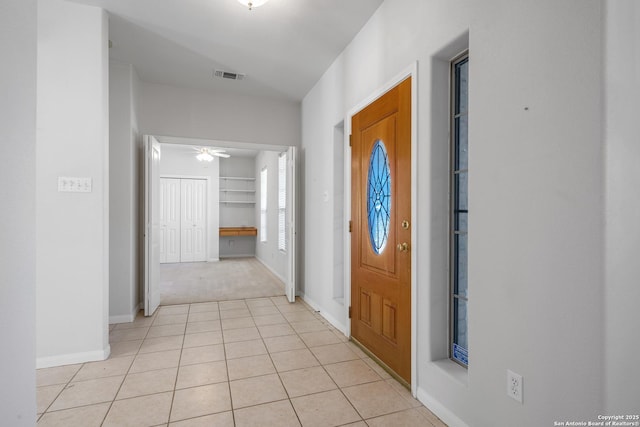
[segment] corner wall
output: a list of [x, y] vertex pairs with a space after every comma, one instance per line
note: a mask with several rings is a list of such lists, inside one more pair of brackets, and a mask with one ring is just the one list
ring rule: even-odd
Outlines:
[[7, 0], [0, 3], [0, 54], [3, 59], [3, 65], [0, 69], [0, 171], [0, 181], [4, 183], [0, 190], [0, 197], [3, 207], [0, 211], [0, 322], [3, 326], [0, 330], [0, 340], [3, 349], [0, 353], [0, 376], [3, 386], [0, 392], [0, 418], [3, 424], [19, 427], [29, 427], [36, 424], [35, 336], [35, 264], [36, 243], [35, 230], [35, 192], [36, 108], [37, 4], [36, 0]]
[[140, 303], [139, 297], [138, 244], [138, 228], [139, 202], [138, 198], [140, 138], [137, 122], [137, 98], [136, 87], [137, 73], [131, 65], [110, 60], [109, 77], [109, 104], [110, 114], [109, 118], [110, 134], [109, 144], [110, 176], [109, 212], [110, 234], [109, 238], [110, 256], [109, 311], [110, 323], [132, 322], [135, 317]]
[[[108, 28], [106, 15], [102, 9], [58, 0], [41, 0], [38, 4], [38, 36], [36, 184], [36, 347], [38, 367], [43, 367], [105, 359], [109, 354], [108, 331], [109, 256], [108, 249], [109, 238], [108, 107]], [[92, 179], [92, 191], [83, 193], [58, 192], [58, 177], [84, 177]]]

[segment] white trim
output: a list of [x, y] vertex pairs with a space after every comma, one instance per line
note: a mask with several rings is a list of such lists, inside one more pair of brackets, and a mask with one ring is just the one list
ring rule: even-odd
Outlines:
[[89, 352], [73, 353], [55, 356], [41, 357], [36, 359], [36, 369], [83, 363], [97, 361], [101, 361], [105, 360], [109, 357], [111, 350], [109, 345], [103, 350], [98, 350]]
[[[411, 153], [412, 157], [411, 162], [412, 169], [411, 176], [411, 218], [412, 230], [411, 243], [412, 247], [411, 254], [411, 331], [411, 393], [415, 398], [418, 389], [417, 362], [417, 275], [419, 246], [417, 228], [418, 182], [417, 178], [418, 140], [418, 61], [414, 62], [397, 75], [349, 110], [346, 115], [344, 123], [345, 133], [345, 151], [344, 174], [345, 178], [344, 201], [345, 225], [351, 220], [351, 150], [349, 146], [349, 137], [351, 133], [351, 120], [353, 116], [396, 86], [408, 77], [412, 77], [411, 98]], [[345, 288], [344, 293], [345, 305], [344, 318], [348, 320], [348, 310], [351, 303], [351, 233], [345, 233], [344, 268]], [[351, 336], [351, 322], [347, 320], [346, 335]]]
[[205, 262], [219, 262], [220, 260], [220, 258], [210, 258]]
[[429, 394], [422, 388], [417, 388], [417, 399], [446, 424], [451, 427], [468, 427], [468, 425], [439, 401], [434, 397]]
[[303, 293], [301, 293], [300, 298], [306, 303], [313, 309], [317, 312], [334, 327], [344, 334], [346, 337], [350, 336], [346, 332], [347, 326], [339, 321], [328, 313], [321, 310], [322, 306], [310, 298], [309, 298]]
[[269, 265], [263, 260], [256, 255], [255, 258], [262, 264], [273, 274], [280, 280], [284, 283], [286, 284], [286, 279], [284, 278]]
[[[224, 255], [219, 258], [223, 260], [225, 259], [240, 258], [256, 258], [255, 253], [252, 253], [248, 254], [234, 254]], [[232, 237], [238, 237], [236, 236], [229, 236]], [[245, 236], [240, 236], [243, 237]]]

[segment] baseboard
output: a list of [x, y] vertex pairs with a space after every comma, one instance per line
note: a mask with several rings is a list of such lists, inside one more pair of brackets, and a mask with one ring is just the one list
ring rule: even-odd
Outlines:
[[131, 314], [125, 315], [120, 315], [110, 316], [109, 319], [109, 324], [130, 323], [134, 321], [139, 311], [144, 308], [142, 303], [141, 303], [136, 306]]
[[321, 310], [321, 306], [311, 299], [306, 297], [305, 293], [301, 293], [300, 298], [302, 299], [310, 306], [316, 311], [332, 325], [346, 336], [347, 336], [346, 331], [346, 326], [340, 322], [335, 318], [329, 314]]
[[221, 254], [220, 259], [239, 258], [254, 258], [255, 256], [255, 254], [231, 254], [227, 255], [225, 254]]
[[36, 369], [67, 365], [106, 360], [110, 354], [110, 346], [108, 345], [104, 350], [100, 350], [88, 352], [76, 353], [45, 357], [37, 358], [36, 361]]
[[286, 279], [284, 278], [278, 273], [270, 266], [263, 260], [257, 256], [254, 257], [273, 274], [280, 280], [284, 283], [286, 283]]
[[206, 261], [208, 262], [218, 262], [221, 260], [218, 258], [211, 258]]
[[418, 387], [417, 392], [417, 399], [422, 403], [446, 424], [451, 427], [468, 427], [468, 425], [435, 398], [428, 393], [423, 388]]

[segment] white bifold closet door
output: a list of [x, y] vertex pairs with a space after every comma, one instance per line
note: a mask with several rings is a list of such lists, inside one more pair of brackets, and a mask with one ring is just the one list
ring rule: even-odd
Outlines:
[[180, 179], [162, 178], [160, 186], [161, 210], [160, 208], [161, 226], [161, 238], [160, 263], [173, 263], [180, 262]]
[[181, 258], [181, 262], [189, 262], [206, 261], [206, 181], [193, 179], [181, 179]]
[[160, 184], [160, 202], [161, 230], [160, 263], [188, 262], [200, 262], [206, 260], [206, 180], [195, 179], [162, 178]]

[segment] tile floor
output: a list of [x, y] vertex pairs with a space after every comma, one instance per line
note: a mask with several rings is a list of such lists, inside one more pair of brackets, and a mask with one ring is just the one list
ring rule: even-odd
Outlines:
[[150, 426], [194, 427], [207, 426], [429, 426], [442, 427], [443, 423], [396, 381], [302, 301], [290, 305], [283, 297], [162, 306], [152, 318], [139, 317], [132, 323], [110, 326], [111, 357], [105, 361], [37, 370], [38, 426], [90, 427], [95, 426], [139, 427]]

